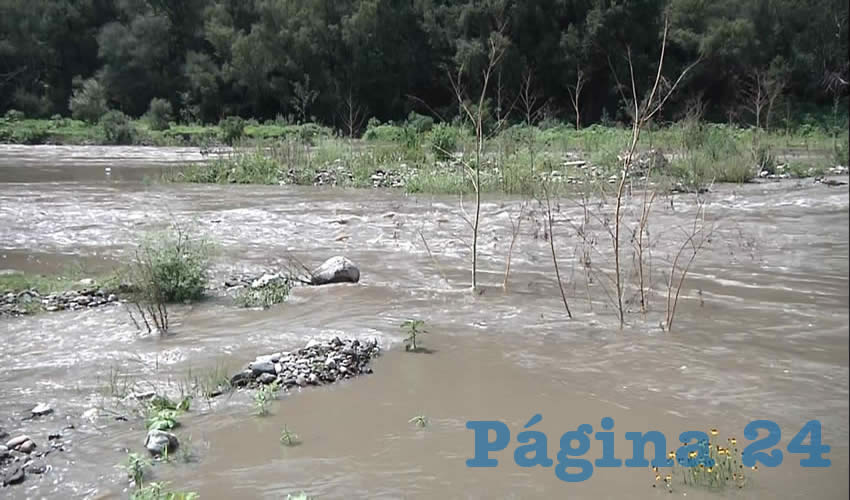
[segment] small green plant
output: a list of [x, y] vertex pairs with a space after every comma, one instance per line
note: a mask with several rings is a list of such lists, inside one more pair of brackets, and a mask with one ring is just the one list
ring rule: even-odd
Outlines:
[[275, 398], [276, 400], [279, 390], [279, 384], [277, 380], [270, 384], [264, 385], [257, 389], [254, 395], [254, 403], [257, 415], [260, 416], [265, 416], [269, 414], [269, 405]]
[[417, 345], [417, 336], [421, 335], [428, 332], [424, 328], [425, 322], [422, 320], [407, 319], [400, 327], [407, 333], [407, 337], [405, 339], [405, 350], [414, 352], [419, 349]]
[[422, 415], [418, 415], [410, 419], [409, 422], [414, 424], [418, 427], [423, 428], [427, 426], [428, 422], [428, 420], [426, 416]]
[[182, 492], [168, 491], [166, 488], [168, 483], [160, 482], [151, 482], [142, 488], [136, 489], [131, 496], [131, 500], [196, 500], [200, 498], [196, 492]]
[[132, 480], [136, 487], [142, 487], [145, 474], [147, 470], [151, 465], [151, 462], [147, 459], [135, 453], [129, 453], [125, 468], [127, 473], [128, 479]]
[[285, 426], [281, 432], [280, 441], [282, 445], [288, 446], [292, 446], [298, 443], [298, 436], [295, 434]]
[[171, 430], [179, 425], [177, 418], [179, 414], [176, 410], [164, 409], [160, 409], [158, 410], [153, 410], [150, 412], [146, 422], [148, 430]]
[[262, 287], [256, 288], [247, 287], [240, 290], [235, 300], [240, 307], [250, 308], [259, 307], [266, 309], [276, 304], [284, 302], [288, 297], [291, 290], [291, 284], [289, 280], [285, 278], [279, 278]]

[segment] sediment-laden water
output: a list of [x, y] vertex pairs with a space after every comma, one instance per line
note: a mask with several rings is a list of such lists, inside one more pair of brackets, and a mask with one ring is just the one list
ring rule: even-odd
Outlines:
[[[674, 449], [680, 431], [711, 429], [744, 442], [743, 429], [751, 420], [772, 419], [782, 428], [783, 465], [760, 469], [746, 488], [718, 494], [679, 487], [673, 495], [701, 498], [847, 498], [848, 478], [848, 189], [799, 180], [718, 187], [707, 198], [706, 217], [717, 225], [711, 242], [697, 257], [682, 292], [673, 332], [658, 328], [664, 313], [663, 285], [675, 242], [693, 220], [694, 197], [658, 200], [652, 221], [653, 237], [660, 241], [651, 278], [657, 283], [649, 314], [630, 313], [622, 331], [598, 282], [591, 287], [592, 308], [575, 252], [580, 243], [571, 225], [582, 218], [582, 208], [565, 198], [556, 206], [555, 243], [574, 319], [566, 319], [537, 202], [531, 203], [515, 246], [508, 291], [501, 287], [518, 199], [487, 196], [482, 207], [480, 295], [469, 293], [467, 228], [456, 196], [403, 195], [398, 191], [265, 186], [161, 185], [148, 180], [175, 162], [203, 159], [193, 149], [0, 147], [0, 268], [53, 273], [71, 264], [96, 273], [123, 261], [141, 232], [179, 220], [215, 241], [215, 283], [229, 275], [278, 267], [293, 257], [312, 266], [333, 255], [346, 255], [361, 267], [359, 284], [296, 288], [288, 302], [264, 311], [238, 309], [224, 298], [172, 309], [172, 336], [140, 336], [120, 305], [0, 320], [0, 426], [13, 436], [24, 432], [45, 448], [51, 433], [61, 432], [66, 450], [45, 457], [52, 470], [0, 491], [4, 498], [121, 498], [127, 495], [126, 473], [118, 466], [130, 451], [143, 452], [144, 429], [142, 421], [117, 422], [111, 413], [89, 421], [82, 413], [103, 403], [103, 393], [119, 379], [176, 384], [188, 375], [224, 366], [234, 374], [260, 354], [302, 347], [311, 339], [342, 337], [378, 341], [384, 354], [371, 363], [375, 373], [331, 385], [292, 391], [272, 406], [270, 417], [254, 417], [249, 392], [217, 398], [211, 406], [199, 401], [181, 421], [198, 461], [156, 465], [152, 477], [206, 498], [279, 498], [303, 490], [320, 498], [653, 498], [670, 495], [657, 488], [650, 468], [596, 468], [591, 479], [577, 484], [559, 481], [553, 467], [520, 468], [513, 462], [516, 435], [535, 413], [544, 417], [533, 429], [547, 433], [549, 457], [556, 462], [561, 434], [588, 423], [597, 431], [604, 416], [614, 418], [618, 459], [633, 455], [625, 431], [663, 431]], [[473, 432], [465, 427], [467, 420], [501, 420], [511, 428], [511, 442], [494, 469], [466, 468], [465, 461], [474, 455]], [[805, 468], [784, 448], [806, 421], [820, 419], [832, 466], [824, 469]], [[404, 353], [401, 323], [408, 318], [425, 319], [428, 332], [420, 340], [432, 353]], [[277, 441], [284, 424], [299, 434], [300, 446], [284, 447]], [[41, 419], [20, 421], [40, 401], [55, 410]], [[601, 444], [591, 438], [590, 460], [601, 457]], [[595, 260], [604, 268], [611, 251], [601, 247]], [[409, 419], [426, 415], [430, 424], [419, 429]]]

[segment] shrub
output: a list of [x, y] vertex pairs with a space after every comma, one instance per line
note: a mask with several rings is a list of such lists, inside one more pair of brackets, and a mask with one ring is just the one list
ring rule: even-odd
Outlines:
[[11, 109], [6, 112], [4, 116], [7, 120], [12, 122], [24, 120], [26, 115], [21, 111], [13, 109]]
[[245, 122], [242, 118], [235, 116], [230, 116], [220, 121], [219, 126], [221, 130], [221, 139], [227, 144], [232, 145], [240, 139], [241, 139], [244, 133], [245, 126]]
[[[167, 303], [192, 301], [201, 298], [207, 282], [207, 271], [209, 266], [207, 242], [200, 240], [193, 240], [183, 228], [175, 224], [172, 231], [147, 236], [138, 247], [128, 272], [131, 300], [149, 333], [153, 331], [151, 324], [162, 334], [168, 331], [168, 322]], [[141, 326], [131, 313], [131, 318], [140, 330]]]
[[49, 115], [52, 106], [50, 101], [47, 96], [38, 94], [19, 88], [13, 93], [13, 101], [16, 108], [21, 110], [27, 116], [33, 118], [43, 118]]
[[99, 81], [93, 78], [83, 80], [76, 76], [73, 83], [74, 89], [71, 97], [69, 101], [69, 106], [73, 118], [85, 121], [89, 123], [95, 123], [108, 111], [107, 104], [106, 91]]
[[117, 110], [112, 110], [104, 114], [100, 121], [106, 143], [110, 144], [121, 145], [132, 144], [136, 136], [136, 131], [128, 116]]
[[250, 308], [259, 307], [266, 309], [276, 304], [284, 302], [287, 298], [291, 289], [291, 284], [289, 280], [285, 278], [277, 278], [261, 288], [246, 288], [242, 289], [236, 299], [236, 303], [242, 307]]
[[450, 158], [456, 147], [458, 135], [456, 129], [447, 124], [441, 123], [432, 128], [430, 138], [431, 148], [436, 157], [443, 160]]
[[419, 114], [414, 111], [411, 111], [407, 118], [406, 126], [413, 128], [419, 134], [430, 131], [434, 125], [434, 120], [432, 117]]
[[150, 103], [146, 116], [152, 130], [160, 131], [163, 130], [167, 130], [173, 114], [173, 110], [170, 102], [161, 98], [153, 98]]

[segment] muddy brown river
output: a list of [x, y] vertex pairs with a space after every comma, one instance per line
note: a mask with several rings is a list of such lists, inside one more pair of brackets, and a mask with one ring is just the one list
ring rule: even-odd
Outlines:
[[[177, 489], [197, 491], [202, 499], [279, 498], [302, 490], [317, 498], [648, 498], [833, 499], [848, 497], [848, 189], [795, 180], [714, 188], [708, 198], [707, 215], [717, 226], [709, 245], [699, 254], [684, 285], [673, 332], [662, 331], [664, 276], [670, 257], [664, 234], [672, 240], [692, 221], [695, 205], [692, 195], [657, 203], [651, 224], [660, 242], [652, 277], [658, 282], [648, 315], [631, 312], [622, 331], [598, 282], [588, 292], [576, 258], [577, 238], [569, 223], [582, 217], [579, 206], [563, 198], [555, 215], [555, 245], [574, 319], [567, 319], [553, 272], [548, 241], [540, 237], [540, 208], [533, 202], [516, 241], [508, 290], [501, 287], [517, 198], [484, 197], [480, 246], [480, 295], [469, 292], [467, 228], [456, 196], [405, 195], [397, 191], [271, 186], [164, 185], [149, 181], [174, 163], [203, 160], [196, 149], [0, 146], [0, 269], [55, 273], [72, 265], [94, 275], [123, 261], [141, 232], [180, 220], [215, 242], [214, 278], [276, 267], [291, 255], [312, 266], [333, 255], [346, 255], [361, 267], [360, 284], [296, 288], [287, 302], [264, 311], [239, 309], [222, 297], [172, 309], [172, 333], [164, 337], [140, 336], [121, 306], [0, 319], [0, 426], [11, 434], [28, 433], [43, 447], [49, 434], [73, 424], [65, 434], [67, 451], [46, 457], [53, 470], [0, 491], [0, 498], [127, 498], [129, 491], [123, 464], [129, 451], [144, 453], [144, 422], [117, 422], [109, 412], [92, 421], [81, 417], [89, 408], [104, 406], [109, 378], [175, 386], [188, 375], [224, 365], [232, 374], [260, 354], [302, 347], [309, 339], [339, 336], [378, 340], [385, 353], [371, 364], [375, 373], [337, 384], [282, 394], [267, 417], [255, 417], [250, 392], [239, 391], [208, 404], [197, 400], [178, 430], [198, 459], [155, 465], [151, 477]], [[681, 431], [717, 428], [721, 437], [735, 436], [745, 445], [744, 429], [752, 420], [773, 420], [781, 429], [782, 464], [753, 471], [747, 487], [713, 491], [677, 485], [672, 495], [657, 487], [650, 468], [594, 468], [590, 479], [572, 484], [555, 476], [560, 436], [586, 423], [598, 432], [603, 417], [613, 417], [617, 459], [633, 456], [625, 432], [660, 430], [674, 450]], [[466, 461], [474, 456], [474, 432], [465, 426], [469, 420], [502, 420], [511, 430], [509, 446], [490, 455], [500, 461], [496, 468], [467, 468]], [[538, 412], [554, 466], [523, 468], [514, 463], [518, 432]], [[786, 446], [808, 420], [820, 420], [831, 467], [806, 469]], [[400, 323], [409, 318], [425, 319], [428, 332], [421, 340], [432, 354], [405, 353]], [[39, 420], [20, 420], [38, 402], [50, 403], [55, 413]], [[287, 448], [278, 442], [284, 424], [298, 434], [301, 445]], [[591, 436], [590, 461], [602, 457], [602, 444]], [[428, 426], [419, 429], [408, 421], [416, 415], [428, 416]], [[604, 267], [607, 249], [595, 259]]]

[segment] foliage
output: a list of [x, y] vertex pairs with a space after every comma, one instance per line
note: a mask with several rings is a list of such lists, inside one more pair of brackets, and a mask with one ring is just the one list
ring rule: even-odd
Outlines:
[[150, 482], [146, 486], [134, 490], [131, 496], [131, 500], [197, 500], [201, 497], [195, 492], [178, 492], [166, 490], [167, 484], [162, 482]]
[[288, 446], [292, 446], [298, 443], [298, 436], [295, 434], [285, 426], [281, 432], [280, 441], [282, 445]]
[[249, 308], [259, 307], [266, 309], [273, 305], [281, 303], [285, 301], [289, 295], [291, 288], [291, 284], [289, 280], [284, 278], [278, 278], [264, 286], [257, 288], [247, 287], [240, 290], [236, 298], [236, 302], [239, 306]]
[[132, 480], [137, 487], [141, 487], [147, 470], [151, 465], [150, 460], [135, 453], [129, 453], [125, 467], [127, 473], [128, 479]]
[[221, 131], [221, 139], [227, 144], [232, 145], [238, 141], [243, 137], [245, 126], [245, 122], [241, 117], [235, 116], [230, 116], [219, 122], [219, 127]]
[[100, 122], [106, 143], [116, 145], [128, 145], [134, 142], [136, 135], [136, 128], [131, 122], [129, 117], [120, 111], [112, 110], [101, 116]]
[[72, 114], [73, 118], [84, 121], [88, 123], [96, 123], [108, 111], [106, 90], [100, 82], [94, 78], [85, 79], [75, 78], [74, 83], [75, 88], [69, 102], [68, 107]]
[[254, 395], [254, 405], [258, 416], [265, 416], [269, 414], [269, 409], [268, 407], [271, 402], [277, 398], [280, 387], [277, 380], [273, 382], [273, 383], [261, 386], [256, 391]]
[[178, 414], [177, 410], [163, 409], [152, 410], [147, 419], [146, 424], [148, 430], [170, 430], [178, 426], [179, 422], [177, 420]]
[[409, 420], [409, 423], [412, 423], [419, 427], [426, 427], [428, 423], [428, 420], [426, 416], [422, 415], [419, 415], [414, 417]]
[[415, 352], [418, 350], [417, 343], [417, 336], [421, 335], [428, 332], [424, 328], [425, 322], [422, 320], [409, 319], [401, 324], [401, 328], [406, 332], [405, 345], [406, 350]]
[[169, 128], [173, 113], [173, 109], [170, 102], [161, 98], [154, 98], [151, 101], [146, 114], [151, 130], [159, 131], [166, 130]]
[[454, 152], [456, 148], [458, 137], [457, 129], [449, 125], [441, 123], [433, 127], [430, 136], [431, 149], [436, 158], [442, 160], [448, 160]]

